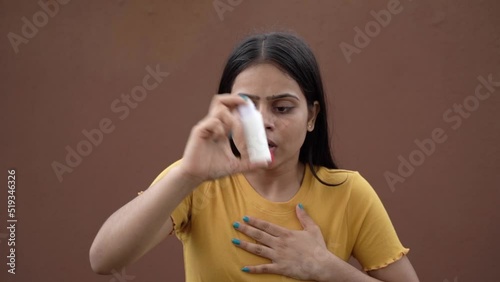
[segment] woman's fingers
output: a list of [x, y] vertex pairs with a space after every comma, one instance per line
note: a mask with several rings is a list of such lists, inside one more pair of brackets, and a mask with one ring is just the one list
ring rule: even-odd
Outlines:
[[[194, 174], [198, 173], [202, 179], [211, 178], [215, 175], [219, 177], [224, 175], [242, 172], [261, 167], [266, 167], [268, 162], [256, 163], [250, 163], [244, 140], [244, 135], [238, 113], [235, 109], [237, 106], [246, 102], [243, 98], [237, 95], [222, 94], [213, 97], [208, 115], [195, 126], [192, 131], [183, 156], [187, 168], [195, 171]], [[238, 149], [242, 155], [239, 159], [232, 153], [229, 138], [230, 133], [235, 138], [232, 140], [240, 140], [244, 144], [239, 144]], [[207, 162], [200, 162], [200, 159], [205, 159]]]
[[249, 159], [247, 147], [244, 136], [244, 131], [237, 111], [235, 111], [235, 107], [242, 104], [247, 103], [240, 95], [221, 94], [215, 96], [212, 101], [211, 107], [209, 115], [210, 116], [218, 118], [222, 123], [226, 131], [226, 136], [231, 134], [242, 142], [235, 144], [240, 154], [240, 162], [238, 171], [243, 171], [261, 167], [267, 167], [268, 163], [264, 161], [260, 163], [251, 163]]
[[216, 142], [222, 141], [226, 141], [227, 139], [227, 135], [226, 133], [227, 131], [224, 125], [222, 125], [224, 124], [219, 122], [214, 129], [214, 136], [213, 140]]
[[267, 246], [273, 247], [274, 244], [276, 239], [274, 236], [270, 235], [269, 228], [267, 228], [263, 230], [258, 229], [250, 225], [240, 224], [239, 222], [235, 222], [233, 225], [234, 228], [259, 242], [266, 245]]
[[198, 123], [193, 129], [194, 133], [196, 133], [200, 138], [205, 139], [217, 139], [217, 135], [221, 134], [218, 129], [221, 125], [221, 121], [216, 118], [212, 117], [207, 117]]
[[275, 259], [274, 258], [275, 251], [272, 249], [264, 245], [256, 244], [233, 238], [232, 243], [236, 246], [256, 255], [267, 258], [271, 260]]
[[280, 226], [258, 218], [246, 216], [245, 215], [244, 220], [248, 225], [246, 226], [252, 226], [260, 230], [276, 237], [284, 236], [288, 236], [291, 231], [291, 230], [284, 228]]
[[[315, 234], [314, 228], [309, 228], [313, 225], [308, 225], [308, 229], [302, 230], [291, 230], [269, 222], [253, 217], [244, 216], [243, 219], [246, 224], [234, 223], [233, 227], [237, 230], [258, 241], [256, 244], [237, 239], [233, 239], [233, 244], [253, 254], [270, 259], [272, 263], [242, 267], [242, 271], [253, 273], [271, 273], [278, 274], [301, 280], [312, 280], [311, 278], [315, 277], [318, 270], [317, 267], [321, 262], [327, 259], [333, 254], [328, 251], [321, 233]], [[304, 216], [305, 211], [301, 208], [297, 208], [297, 212]], [[266, 244], [261, 245], [257, 243]]]
[[229, 109], [230, 112], [238, 106], [246, 103], [246, 102], [242, 97], [238, 95], [224, 94], [218, 94], [213, 97], [210, 105], [209, 112], [210, 113], [214, 110], [220, 107], [225, 107]]
[[207, 139], [221, 140], [228, 139], [229, 133], [236, 122], [236, 118], [226, 107], [222, 106], [215, 109], [210, 114], [197, 124], [196, 128], [200, 131], [200, 137]]
[[[219, 140], [221, 136], [219, 135], [223, 135], [227, 137], [232, 130], [238, 123], [238, 119], [237, 115], [233, 114], [234, 108], [241, 104], [245, 103], [245, 100], [239, 96], [235, 95], [225, 94], [214, 95], [210, 106], [209, 113], [206, 118], [209, 121], [201, 125], [208, 127], [211, 129], [214, 127], [216, 122], [211, 119], [218, 119], [224, 130], [222, 133], [219, 129], [215, 130], [217, 131], [216, 139]], [[205, 133], [213, 133], [212, 130], [207, 130], [209, 131]], [[206, 134], [202, 135], [205, 136]]]
[[273, 263], [274, 264], [266, 264], [251, 266], [246, 266], [242, 268], [242, 271], [249, 273], [256, 274], [266, 274], [266, 273], [282, 275], [283, 274], [281, 270], [279, 269], [278, 265]]
[[224, 94], [214, 96], [211, 103], [208, 115], [206, 116], [194, 126], [192, 130], [184, 151], [182, 165], [185, 170], [201, 179], [212, 179], [239, 172], [242, 172], [256, 167], [256, 164], [251, 164], [246, 157], [238, 158], [232, 153], [228, 136], [230, 132], [239, 134], [237, 139], [242, 139], [240, 132], [240, 122], [238, 113], [235, 109], [237, 106], [246, 102], [242, 97], [235, 95]]
[[237, 122], [237, 117], [232, 114], [227, 107], [219, 107], [215, 109], [214, 110], [210, 115], [212, 117], [219, 119], [224, 128], [226, 137], [227, 137]]

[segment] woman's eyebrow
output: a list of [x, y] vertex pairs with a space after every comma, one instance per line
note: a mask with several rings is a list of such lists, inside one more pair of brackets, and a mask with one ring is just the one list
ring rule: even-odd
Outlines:
[[293, 98], [299, 101], [300, 100], [297, 96], [287, 93], [282, 93], [284, 94], [279, 94], [270, 96], [265, 99], [270, 100], [274, 100], [282, 98]]
[[[283, 93], [281, 94], [273, 95], [266, 98], [266, 100], [274, 100], [284, 98], [293, 98], [300, 101], [300, 99], [296, 96], [289, 93]], [[246, 96], [253, 100], [257, 100], [256, 101], [260, 100], [260, 97], [258, 96], [245, 93], [239, 93]]]

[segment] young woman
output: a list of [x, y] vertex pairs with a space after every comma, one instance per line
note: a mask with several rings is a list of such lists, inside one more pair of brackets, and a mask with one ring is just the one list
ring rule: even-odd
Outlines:
[[[269, 33], [252, 36], [244, 40], [231, 54], [224, 70], [217, 95], [213, 98], [207, 116], [194, 126], [189, 137], [182, 159], [165, 169], [154, 181], [150, 188], [117, 211], [105, 222], [96, 237], [90, 251], [91, 265], [95, 272], [105, 274], [134, 262], [162, 241], [169, 233], [174, 232], [184, 245], [186, 281], [287, 281], [299, 280], [322, 281], [419, 281], [407, 256], [409, 249], [402, 246], [383, 206], [370, 184], [356, 171], [339, 169], [332, 158], [328, 131], [326, 102], [319, 70], [314, 55], [302, 39], [288, 33]], [[242, 125], [236, 108], [250, 99], [262, 115], [269, 146], [274, 159], [268, 163], [251, 163], [248, 157]], [[359, 261], [366, 272], [361, 272], [346, 262], [352, 255]]]

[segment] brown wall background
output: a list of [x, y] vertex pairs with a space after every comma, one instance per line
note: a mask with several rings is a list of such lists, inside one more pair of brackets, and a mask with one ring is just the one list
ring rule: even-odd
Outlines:
[[[338, 45], [342, 42], [354, 45], [355, 26], [363, 28], [374, 18], [369, 12], [385, 9], [390, 1], [219, 1], [236, 4], [220, 18], [211, 1], [114, 0], [110, 1], [69, 1], [25, 44], [20, 44], [17, 55], [8, 38], [9, 31], [22, 36], [23, 16], [33, 22], [33, 15], [42, 9], [36, 1], [1, 1], [0, 50], [2, 67], [0, 75], [2, 136], [0, 140], [2, 176], [0, 199], [0, 281], [184, 281], [182, 247], [175, 238], [171, 237], [135, 264], [126, 268], [126, 277], [98, 276], [91, 271], [87, 252], [100, 226], [108, 216], [148, 186], [161, 170], [180, 157], [190, 129], [206, 113], [211, 96], [215, 93], [225, 59], [236, 42], [249, 33], [277, 29], [293, 29], [307, 40], [318, 58], [329, 100], [336, 157], [342, 167], [360, 171], [377, 191], [390, 215], [402, 242], [411, 249], [409, 256], [422, 281], [498, 281], [497, 267], [499, 247], [500, 87], [493, 87], [494, 92], [454, 130], [442, 114], [474, 93], [480, 75], [500, 82], [500, 3], [494, 0], [460, 1], [400, 0], [402, 10], [348, 63]], [[398, 155], [407, 158], [417, 147], [413, 141], [429, 138], [435, 128], [442, 128], [448, 138], [392, 192], [384, 177], [384, 171], [397, 172]], [[60, 183], [51, 166], [53, 161], [65, 163], [66, 145], [74, 149], [85, 138], [81, 131], [97, 128], [102, 118], [109, 118], [115, 127], [71, 173], [65, 173]], [[170, 73], [123, 121], [110, 107], [112, 102], [142, 83], [148, 65], [154, 67]], [[16, 275], [7, 274], [7, 245], [6, 212], [8, 167], [17, 169]]]

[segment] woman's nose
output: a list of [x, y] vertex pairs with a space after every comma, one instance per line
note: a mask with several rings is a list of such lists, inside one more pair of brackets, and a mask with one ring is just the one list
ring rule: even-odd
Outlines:
[[263, 104], [262, 102], [259, 106], [259, 112], [261, 113], [265, 128], [267, 129], [265, 130], [273, 130], [275, 126], [274, 123], [275, 123], [274, 116], [268, 106]]

